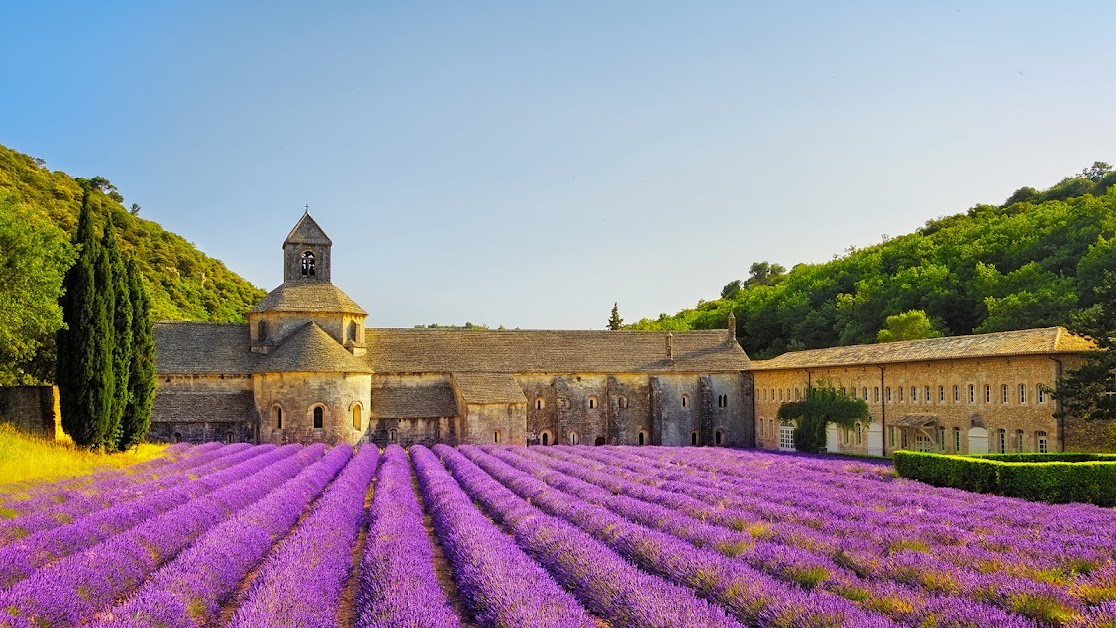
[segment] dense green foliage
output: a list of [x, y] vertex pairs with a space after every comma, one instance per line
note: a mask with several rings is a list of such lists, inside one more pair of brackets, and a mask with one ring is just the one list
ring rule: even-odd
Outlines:
[[91, 192], [85, 191], [74, 244], [79, 250], [77, 260], [66, 273], [61, 308], [65, 327], [59, 330], [57, 342], [59, 355], [66, 358], [58, 361], [56, 379], [60, 393], [61, 424], [64, 430], [79, 447], [97, 447], [104, 443], [109, 427], [114, 382], [112, 366], [113, 334], [111, 302], [98, 292], [107, 276], [107, 259], [94, 232]]
[[634, 329], [713, 329], [722, 327], [729, 311], [736, 313], [740, 343], [754, 358], [772, 357], [789, 350], [875, 342], [888, 317], [913, 310], [923, 310], [936, 329], [947, 336], [1067, 324], [1074, 312], [1094, 304], [1106, 269], [1116, 268], [1116, 177], [1104, 164], [1096, 164], [1079, 175], [1066, 179], [1044, 192], [1024, 187], [1001, 205], [977, 205], [966, 213], [932, 220], [915, 232], [864, 249], [852, 249], [844, 256], [822, 264], [799, 264], [785, 274], [772, 272], [777, 265], [760, 262], [752, 265], [752, 278], [725, 286], [722, 298], [670, 316], [642, 320], [629, 326]]
[[819, 453], [827, 448], [826, 425], [833, 422], [841, 428], [852, 429], [858, 421], [870, 422], [867, 402], [851, 396], [827, 383], [823, 382], [817, 386], [811, 385], [806, 388], [804, 399], [782, 404], [777, 413], [779, 420], [796, 420], [793, 437], [796, 450], [811, 453]]
[[129, 372], [132, 362], [132, 320], [133, 312], [125, 262], [117, 244], [117, 240], [112, 224], [105, 225], [102, 241], [102, 251], [108, 262], [108, 283], [100, 292], [111, 300], [112, 324], [112, 351], [113, 391], [108, 422], [108, 436], [106, 442], [114, 448], [118, 446], [122, 432], [121, 418], [129, 401]]
[[606, 329], [611, 330], [621, 330], [623, 327], [623, 320], [620, 316], [618, 310], [618, 304], [614, 303], [609, 319], [606, 326]]
[[121, 433], [117, 448], [122, 451], [139, 444], [148, 431], [155, 390], [155, 347], [149, 297], [138, 268], [133, 259], [128, 259], [126, 266], [129, 296], [132, 309], [130, 339], [131, 343], [128, 385], [128, 401], [121, 418]]
[[1060, 403], [1059, 417], [1078, 417], [1088, 420], [1116, 420], [1116, 357], [1116, 257], [1109, 260], [1111, 270], [1104, 270], [1099, 284], [1094, 288], [1095, 302], [1074, 316], [1069, 328], [1077, 333], [1090, 338], [1099, 349], [1085, 355], [1085, 363], [1060, 377], [1052, 394]]
[[881, 343], [930, 338], [940, 337], [942, 334], [935, 328], [923, 310], [912, 310], [902, 313], [886, 317], [884, 328], [877, 333], [877, 342]]
[[[51, 382], [54, 376], [55, 334], [62, 322], [58, 302], [63, 276], [76, 257], [70, 239], [75, 232], [83, 196], [79, 182], [62, 172], [49, 170], [39, 161], [0, 145], [0, 242], [5, 254], [0, 266], [0, 377], [0, 384]], [[97, 216], [108, 216], [118, 234], [123, 252], [134, 257], [150, 295], [152, 315], [156, 320], [191, 320], [238, 321], [265, 294], [213, 259], [209, 258], [180, 237], [161, 228], [158, 224], [138, 217], [122, 205], [123, 197], [106, 179], [95, 176], [88, 181], [93, 191], [89, 203]], [[94, 231], [100, 232], [103, 219], [94, 224]]]
[[1081, 461], [1066, 458], [1075, 454], [1026, 454], [1027, 461], [1013, 461], [1001, 456], [957, 456], [897, 450], [894, 455], [895, 469], [900, 476], [925, 482], [933, 485], [1054, 503], [1083, 502], [1108, 507], [1116, 505], [1116, 456], [1089, 455]]

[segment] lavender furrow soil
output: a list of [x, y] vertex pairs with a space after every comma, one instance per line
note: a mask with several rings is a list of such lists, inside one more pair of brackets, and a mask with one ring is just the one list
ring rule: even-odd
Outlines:
[[437, 536], [451, 565], [454, 579], [476, 623], [485, 627], [522, 626], [526, 628], [589, 628], [598, 624], [593, 617], [537, 563], [497, 526], [475, 507], [471, 499], [430, 450], [420, 446], [411, 446], [410, 453], [426, 506], [431, 515]]
[[303, 512], [352, 457], [352, 448], [346, 444], [332, 449], [322, 458], [235, 516], [208, 530], [192, 545], [156, 572], [125, 602], [103, 613], [94, 624], [100, 628], [121, 628], [160, 625], [166, 626], [199, 627], [212, 623], [217, 617], [223, 605], [235, 592], [240, 581], [267, 555], [273, 544], [295, 524]]
[[369, 531], [360, 566], [360, 582], [357, 595], [357, 627], [405, 628], [409, 626], [452, 627], [461, 623], [440, 585], [434, 570], [434, 549], [423, 523], [423, 515], [411, 483], [411, 471], [406, 452], [401, 446], [388, 445], [376, 480], [375, 489], [369, 513]]
[[236, 455], [247, 458], [239, 463], [215, 473], [79, 518], [74, 522], [57, 528], [45, 529], [0, 548], [0, 588], [11, 586], [37, 569], [75, 552], [81, 551], [113, 535], [124, 531], [166, 511], [226, 485], [269, 464], [295, 454], [302, 446], [290, 445], [277, 449], [272, 444], [253, 448]]
[[544, 513], [495, 480], [458, 451], [438, 444], [434, 449], [467, 493], [482, 504], [490, 515], [498, 519], [514, 533], [518, 541], [565, 586], [575, 592], [588, 609], [611, 623], [632, 626], [686, 626], [691, 625], [732, 626], [741, 624], [727, 616], [723, 608], [698, 598], [692, 590], [635, 568], [609, 547], [566, 521]]
[[110, 486], [100, 482], [94, 482], [77, 495], [63, 502], [37, 508], [33, 512], [7, 520], [0, 520], [0, 547], [37, 531], [70, 523], [77, 517], [147, 496], [155, 491], [162, 490], [209, 473], [239, 461], [234, 454], [243, 453], [248, 457], [258, 454], [250, 444], [238, 444], [205, 452], [159, 469], [159, 475], [134, 476], [135, 483], [114, 483]]
[[313, 445], [261, 469], [254, 474], [190, 501], [79, 553], [64, 558], [36, 571], [0, 595], [0, 606], [12, 616], [47, 625], [70, 625], [87, 618], [139, 586], [143, 580], [193, 542], [200, 534], [258, 500], [322, 455], [325, 446]]
[[354, 458], [325, 492], [292, 535], [285, 539], [267, 559], [248, 590], [229, 625], [242, 628], [278, 628], [282, 626], [323, 627], [336, 626], [340, 598], [351, 568], [350, 551], [363, 516], [365, 498], [379, 459], [378, 450], [374, 444], [362, 445]]

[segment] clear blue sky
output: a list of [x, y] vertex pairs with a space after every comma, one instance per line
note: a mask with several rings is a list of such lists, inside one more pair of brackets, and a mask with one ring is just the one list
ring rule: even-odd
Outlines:
[[1020, 186], [1046, 187], [1098, 160], [1116, 162], [1116, 86], [1111, 32], [1116, 4], [1056, 2], [886, 2], [301, 2], [6, 3], [0, 11], [0, 142], [76, 176], [109, 178], [130, 203], [265, 290], [281, 282], [280, 243], [306, 204], [334, 241], [334, 281], [369, 311], [373, 326], [406, 326], [431, 322], [535, 328], [602, 328], [614, 300], [627, 321], [711, 300], [758, 259], [792, 265], [826, 260], [851, 245], [864, 246], [982, 202], [998, 203]]

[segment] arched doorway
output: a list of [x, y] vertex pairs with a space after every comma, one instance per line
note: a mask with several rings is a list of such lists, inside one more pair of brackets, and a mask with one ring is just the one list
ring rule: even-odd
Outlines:
[[602, 436], [597, 436], [595, 440], [594, 445], [597, 446], [601, 446], [605, 444], [605, 438]]

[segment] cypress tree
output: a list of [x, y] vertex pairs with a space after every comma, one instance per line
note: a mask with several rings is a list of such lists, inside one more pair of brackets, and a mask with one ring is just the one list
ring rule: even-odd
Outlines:
[[126, 266], [118, 245], [110, 215], [106, 222], [102, 243], [102, 247], [110, 267], [110, 283], [103, 288], [105, 292], [111, 292], [113, 299], [112, 319], [113, 335], [112, 349], [113, 363], [112, 369], [114, 378], [111, 410], [108, 421], [106, 447], [114, 450], [119, 448], [122, 431], [121, 418], [129, 401], [129, 373], [131, 365], [132, 341], [133, 332], [132, 327], [133, 310], [129, 294], [129, 283]]
[[108, 314], [104, 309], [104, 299], [97, 296], [97, 267], [101, 253], [94, 233], [90, 187], [83, 185], [82, 207], [79, 216], [75, 244], [79, 251], [77, 259], [65, 275], [63, 296], [60, 301], [65, 325], [58, 333], [57, 383], [59, 388], [62, 427], [78, 446], [95, 447], [103, 443], [104, 421], [108, 413], [110, 399], [105, 390], [106, 381], [111, 381], [111, 352], [106, 350], [104, 330], [107, 325]]
[[[105, 245], [109, 238], [105, 238], [97, 249], [94, 267], [94, 327], [89, 331], [96, 340], [96, 365], [102, 365], [99, 375], [100, 384], [99, 390], [104, 399], [103, 411], [97, 419], [99, 436], [96, 446], [111, 447], [114, 433], [118, 426], [115, 413], [116, 398], [115, 345], [114, 317], [116, 296], [113, 287], [113, 264], [110, 252]], [[111, 228], [106, 223], [106, 233]]]
[[118, 448], [124, 450], [139, 443], [146, 435], [150, 426], [150, 416], [154, 399], [155, 383], [155, 346], [153, 336], [153, 324], [150, 312], [150, 301], [139, 271], [133, 259], [129, 258], [126, 265], [130, 301], [133, 311], [131, 319], [131, 357], [128, 382], [129, 400], [121, 419], [122, 433]]

